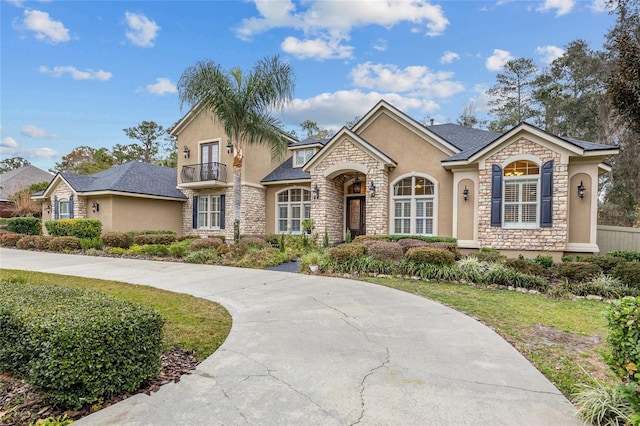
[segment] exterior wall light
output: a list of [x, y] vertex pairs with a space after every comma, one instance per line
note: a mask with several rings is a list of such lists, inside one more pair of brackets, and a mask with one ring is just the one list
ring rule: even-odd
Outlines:
[[578, 190], [578, 197], [580, 198], [584, 198], [585, 194], [585, 190], [586, 190], [585, 186], [583, 185], [583, 181], [581, 181], [577, 188]]
[[361, 192], [361, 181], [360, 181], [358, 176], [357, 175], [353, 183], [353, 193], [356, 194], [360, 194]]
[[49, 214], [51, 213], [51, 204], [47, 204], [45, 208], [46, 213]]
[[189, 158], [190, 156], [190, 150], [187, 145], [184, 145], [183, 151], [183, 155], [185, 159]]
[[228, 155], [229, 154], [231, 154], [233, 150], [233, 146], [230, 139], [229, 138], [226, 147]]
[[370, 197], [373, 198], [375, 198], [376, 194], [376, 189], [375, 185], [373, 181], [371, 181], [369, 188]]
[[94, 200], [91, 205], [93, 213], [98, 212], [99, 210], [99, 203], [98, 203]]
[[317, 185], [317, 183], [314, 187], [313, 191], [312, 189], [313, 195], [313, 199], [317, 200], [318, 198], [319, 200], [319, 195], [320, 191]]
[[469, 194], [469, 191], [467, 187], [465, 186], [464, 190], [463, 191], [463, 198], [465, 202], [467, 202]]

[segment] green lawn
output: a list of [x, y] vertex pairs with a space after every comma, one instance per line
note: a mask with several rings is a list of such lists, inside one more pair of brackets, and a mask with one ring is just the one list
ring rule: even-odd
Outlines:
[[440, 302], [475, 318], [494, 329], [526, 357], [568, 397], [580, 390], [580, 384], [590, 384], [595, 379], [606, 382], [616, 383], [616, 379], [605, 364], [600, 353], [606, 349], [606, 322], [602, 314], [608, 305], [600, 301], [552, 299], [541, 295], [525, 294], [513, 291], [487, 289], [458, 284], [438, 283], [390, 278], [366, 278], [367, 281], [402, 290]]
[[198, 361], [202, 361], [210, 355], [224, 342], [230, 331], [232, 322], [230, 314], [223, 307], [216, 303], [188, 295], [170, 292], [147, 286], [135, 285], [112, 281], [76, 277], [53, 274], [1, 269], [0, 274], [0, 280], [18, 276], [33, 284], [50, 285], [91, 289], [112, 295], [118, 298], [135, 302], [156, 309], [166, 320], [163, 336], [165, 347], [177, 346], [188, 351], [192, 351]]

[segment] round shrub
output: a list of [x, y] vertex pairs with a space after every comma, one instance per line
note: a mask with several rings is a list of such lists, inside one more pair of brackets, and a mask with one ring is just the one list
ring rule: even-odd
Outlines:
[[202, 264], [212, 264], [216, 262], [219, 258], [219, 257], [215, 250], [211, 249], [204, 249], [202, 250], [195, 251], [189, 254], [184, 258], [185, 262], [189, 263]]
[[40, 238], [37, 236], [22, 236], [22, 238], [16, 242], [16, 247], [19, 249], [27, 250], [36, 248], [36, 241]]
[[523, 259], [510, 259], [505, 259], [505, 266], [514, 270], [524, 273], [528, 274], [539, 275], [542, 273], [543, 267], [538, 263], [530, 261]]
[[42, 236], [35, 240], [35, 248], [38, 250], [49, 250], [50, 248], [50, 244], [52, 240], [55, 237], [47, 236]]
[[333, 248], [329, 250], [329, 257], [333, 260], [339, 263], [357, 259], [364, 256], [366, 253], [366, 248], [361, 244], [353, 242], [355, 243], [347, 243]]
[[52, 220], [45, 222], [45, 226], [49, 234], [53, 236], [74, 236], [80, 238], [93, 238], [100, 235], [102, 228], [102, 224], [99, 220], [93, 219], [74, 218], [70, 219]]
[[126, 249], [130, 247], [133, 243], [133, 239], [131, 235], [127, 233], [121, 232], [108, 232], [99, 236], [105, 246], [122, 248]]
[[246, 236], [241, 238], [239, 242], [232, 247], [233, 254], [236, 256], [242, 256], [248, 252], [264, 249], [272, 247], [264, 238], [257, 236]]
[[384, 241], [374, 241], [370, 240], [367, 244], [367, 253], [372, 259], [385, 261], [398, 262], [402, 260], [404, 254], [401, 246], [397, 243], [390, 242]]
[[411, 238], [408, 238], [404, 239], [398, 240], [397, 244], [402, 248], [404, 254], [405, 253], [411, 248], [416, 247], [426, 246], [427, 244], [426, 242], [421, 240]]
[[598, 265], [602, 269], [604, 274], [610, 274], [615, 267], [620, 263], [624, 261], [622, 257], [606, 256], [588, 255], [590, 256], [583, 256], [580, 260], [584, 262], [592, 263]]
[[556, 265], [557, 276], [561, 277], [573, 282], [584, 282], [602, 273], [602, 268], [594, 263], [584, 262], [567, 262]]
[[623, 284], [633, 288], [640, 289], [640, 262], [622, 262], [615, 267], [612, 272], [612, 276], [619, 278]]
[[506, 256], [502, 255], [497, 251], [493, 250], [481, 250], [473, 255], [480, 261], [489, 262], [501, 263], [506, 260]]
[[63, 236], [61, 237], [53, 237], [49, 245], [50, 250], [55, 251], [77, 250], [80, 249], [80, 238], [72, 236]]
[[25, 236], [23, 234], [11, 233], [7, 233], [5, 234], [1, 234], [0, 237], [0, 246], [5, 247], [16, 247], [16, 243], [22, 238]]
[[168, 246], [163, 244], [146, 244], [142, 246], [142, 250], [143, 254], [153, 256], [168, 256], [169, 252]]
[[217, 250], [220, 246], [224, 244], [222, 240], [218, 238], [204, 238], [202, 239], [197, 239], [191, 242], [189, 246], [189, 251], [196, 251], [206, 249], [215, 249]]
[[27, 235], [39, 235], [42, 233], [42, 229], [41, 220], [37, 218], [29, 217], [17, 217], [8, 219], [7, 224], [7, 230], [11, 233], [15, 233]]
[[455, 255], [451, 252], [445, 249], [423, 246], [425, 247], [414, 247], [408, 250], [404, 258], [411, 262], [420, 263], [428, 263], [436, 265], [453, 265], [455, 261]]

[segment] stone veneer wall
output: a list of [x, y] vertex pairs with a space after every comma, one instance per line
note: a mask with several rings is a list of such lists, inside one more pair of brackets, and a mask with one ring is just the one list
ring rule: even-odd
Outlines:
[[[234, 219], [233, 204], [233, 186], [224, 187], [224, 192], [219, 189], [214, 190], [210, 189], [200, 189], [196, 190], [188, 189], [180, 189], [188, 198], [183, 207], [183, 235], [198, 235], [202, 237], [221, 235], [225, 237], [227, 241], [233, 241], [233, 223]], [[193, 196], [202, 194], [225, 194], [225, 229], [213, 230], [194, 229], [192, 225], [193, 209]], [[240, 234], [265, 234], [265, 189], [252, 186], [243, 185], [242, 190], [242, 205]]]
[[74, 193], [74, 191], [63, 181], [61, 181], [52, 194], [48, 202], [51, 204], [51, 219], [55, 218], [54, 217], [54, 202], [56, 195], [58, 198], [58, 200], [64, 199], [69, 200], [70, 196], [74, 194], [74, 201], [73, 218], [87, 218], [87, 197], [80, 197]]
[[[567, 240], [568, 165], [560, 163], [560, 154], [529, 140], [521, 138], [486, 159], [485, 168], [479, 171], [479, 200], [478, 223], [478, 240], [481, 247], [488, 247], [499, 250], [527, 250], [550, 251], [563, 251]], [[537, 157], [541, 164], [554, 159], [553, 181], [553, 204], [552, 227], [525, 228], [519, 229], [496, 227], [491, 227], [491, 166], [496, 163], [502, 167], [504, 161], [511, 157], [526, 154]]]
[[[334, 146], [331, 152], [318, 164], [311, 170], [312, 188], [317, 184], [320, 191], [320, 199], [312, 200], [311, 213], [319, 238], [323, 237], [325, 232], [327, 232], [331, 243], [343, 241], [345, 232], [344, 215], [344, 186], [341, 174], [333, 179], [325, 179], [324, 172], [328, 167], [345, 162], [357, 163], [364, 166], [368, 171], [366, 178], [367, 186], [373, 181], [376, 186], [376, 198], [371, 198], [368, 193], [368, 188], [363, 187], [363, 195], [366, 194], [366, 234], [387, 233], [388, 221], [388, 174], [377, 160], [369, 154], [361, 149], [353, 142], [346, 137]], [[346, 173], [352, 170], [345, 170]]]

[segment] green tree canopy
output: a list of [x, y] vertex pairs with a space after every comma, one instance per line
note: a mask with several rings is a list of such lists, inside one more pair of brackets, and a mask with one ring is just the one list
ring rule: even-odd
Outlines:
[[11, 157], [13, 158], [8, 158], [0, 161], [0, 173], [4, 173], [18, 168], [30, 165], [29, 161], [21, 157]]

